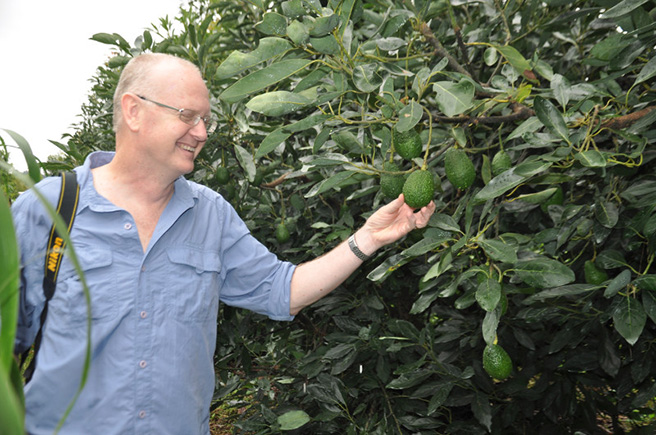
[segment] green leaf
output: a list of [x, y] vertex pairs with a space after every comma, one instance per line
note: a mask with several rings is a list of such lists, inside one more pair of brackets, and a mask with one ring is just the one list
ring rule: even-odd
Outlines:
[[472, 107], [474, 98], [475, 87], [469, 80], [463, 79], [457, 83], [446, 81], [437, 82], [433, 85], [433, 89], [436, 94], [436, 101], [440, 111], [449, 117], [461, 114]]
[[643, 306], [647, 315], [652, 321], [652, 322], [656, 323], [656, 292], [652, 291], [642, 291], [642, 298]]
[[476, 293], [476, 300], [481, 307], [486, 311], [492, 311], [495, 309], [501, 298], [501, 286], [497, 280], [489, 278], [479, 284]]
[[303, 119], [283, 127], [282, 128], [284, 131], [294, 133], [306, 130], [314, 127], [318, 125], [322, 124], [333, 117], [333, 115], [327, 114], [313, 114]]
[[116, 33], [111, 34], [107, 33], [98, 33], [93, 35], [90, 39], [104, 44], [116, 46], [128, 51], [130, 47], [123, 37]]
[[614, 327], [623, 338], [632, 346], [636, 343], [642, 332], [646, 323], [646, 314], [642, 304], [636, 299], [628, 296], [622, 298], [622, 303], [616, 309], [613, 316]]
[[383, 82], [382, 78], [378, 73], [379, 64], [373, 63], [368, 63], [370, 64], [359, 65], [354, 68], [353, 73], [353, 79], [354, 83], [359, 90], [363, 92], [372, 92], [380, 88]]
[[607, 228], [613, 228], [617, 225], [619, 218], [619, 211], [615, 203], [609, 202], [603, 201], [605, 202], [596, 203], [594, 207], [595, 216], [601, 225]]
[[245, 172], [249, 181], [252, 182], [254, 181], [256, 174], [256, 167], [254, 163], [253, 159], [251, 155], [247, 150], [242, 147], [238, 145], [234, 145], [236, 153], [237, 160], [239, 161], [240, 165]]
[[289, 0], [281, 3], [281, 9], [285, 16], [293, 19], [305, 15], [306, 12], [301, 0]]
[[7, 129], [2, 129], [9, 134], [16, 143], [20, 149], [26, 161], [27, 166], [29, 175], [33, 182], [36, 183], [41, 180], [40, 167], [37, 158], [33, 154], [31, 148], [29, 144], [25, 138], [19, 134], [11, 130]]
[[639, 7], [643, 4], [648, 2], [648, 0], [623, 0], [600, 15], [600, 19], [607, 19], [620, 17], [629, 13]]
[[474, 395], [474, 399], [471, 404], [471, 409], [478, 422], [488, 430], [488, 432], [493, 432], [491, 431], [492, 423], [492, 408], [490, 404], [490, 400], [487, 394], [477, 391]]
[[526, 71], [531, 71], [532, 69], [530, 64], [521, 54], [518, 50], [511, 46], [506, 46], [492, 45], [508, 62], [520, 75], [524, 75]]
[[626, 269], [619, 274], [614, 278], [611, 281], [604, 292], [604, 297], [610, 298], [616, 295], [619, 291], [627, 286], [631, 281], [631, 274], [630, 270]]
[[531, 133], [535, 132], [541, 128], [542, 124], [537, 117], [532, 116], [523, 122], [507, 137], [507, 141], [518, 138], [522, 137], [525, 133]]
[[649, 275], [644, 275], [640, 276], [633, 281], [633, 285], [642, 290], [656, 291], [656, 275], [651, 274]]
[[580, 162], [582, 166], [589, 167], [604, 167], [607, 165], [607, 161], [603, 154], [596, 150], [589, 150], [584, 152], [576, 153], [574, 156], [576, 160]]
[[558, 189], [554, 187], [550, 188], [540, 191], [527, 194], [523, 194], [516, 197], [517, 200], [521, 200], [530, 203], [535, 204], [539, 204], [545, 201], [551, 197]]
[[354, 348], [342, 358], [335, 361], [334, 360], [330, 370], [330, 375], [338, 375], [344, 372], [352, 366], [358, 357], [358, 351]]
[[287, 28], [287, 34], [292, 41], [297, 45], [302, 45], [306, 44], [309, 40], [310, 32], [306, 25], [294, 19]]
[[361, 154], [365, 152], [364, 148], [358, 139], [351, 131], [345, 130], [340, 130], [331, 136], [335, 143], [343, 150], [347, 153]]
[[411, 261], [414, 257], [405, 257], [400, 254], [396, 254], [389, 257], [383, 261], [383, 262], [367, 275], [368, 279], [374, 282], [381, 282], [385, 280], [388, 276], [401, 267], [405, 264]]
[[377, 39], [375, 42], [378, 47], [379, 48], [384, 51], [394, 51], [408, 44], [404, 39], [396, 37], [389, 37], [385, 38]]
[[[10, 371], [0, 370], [0, 421], [2, 421], [2, 433], [9, 435], [21, 435], [25, 433], [23, 424], [24, 418], [24, 409], [14, 388], [11, 380]], [[12, 357], [12, 351], [7, 356]]]
[[411, 306], [410, 314], [418, 314], [423, 312], [430, 307], [430, 306], [439, 296], [439, 290], [434, 290], [434, 291], [422, 293], [420, 297], [414, 302], [412, 308]]
[[519, 278], [528, 285], [541, 288], [559, 287], [572, 282], [576, 279], [574, 273], [570, 268], [556, 260], [545, 258], [518, 262], [514, 269]]
[[473, 201], [477, 203], [485, 202], [485, 201], [496, 198], [509, 190], [514, 188], [526, 180], [526, 177], [515, 174], [515, 168], [511, 168], [495, 177], [473, 197]]
[[618, 372], [622, 362], [618, 354], [618, 350], [614, 341], [607, 334], [603, 334], [603, 344], [599, 350], [599, 363], [603, 370], [614, 378]]
[[302, 95], [287, 91], [275, 91], [258, 95], [251, 99], [245, 106], [255, 112], [274, 117], [281, 116], [300, 109], [313, 102]]
[[340, 54], [341, 48], [334, 35], [330, 34], [322, 37], [310, 37], [310, 43], [314, 49], [323, 54], [331, 55], [335, 55]]
[[275, 84], [284, 79], [306, 68], [312, 61], [301, 59], [289, 59], [274, 63], [260, 70], [254, 72], [239, 80], [224, 91], [219, 97], [230, 104], [238, 101], [253, 93]]
[[590, 51], [591, 56], [596, 59], [603, 62], [610, 62], [619, 55], [628, 47], [630, 43], [629, 39], [618, 33], [614, 33], [597, 43]]
[[528, 304], [538, 301], [566, 296], [575, 296], [587, 293], [597, 290], [599, 286], [592, 284], [572, 284], [570, 285], [565, 285], [558, 287], [548, 289], [535, 294], [525, 299], [523, 303]]
[[500, 262], [513, 264], [517, 262], [517, 248], [511, 245], [509, 245], [500, 240], [490, 239], [483, 239], [478, 242], [479, 245], [492, 260]]
[[637, 77], [634, 85], [644, 82], [650, 79], [656, 75], [656, 57], [652, 57], [643, 67]]
[[351, 184], [358, 180], [354, 180], [356, 173], [352, 171], [342, 171], [316, 184], [305, 196], [306, 198], [310, 198], [317, 195], [334, 188], [338, 188], [343, 185], [347, 184]]
[[310, 416], [305, 412], [301, 410], [295, 410], [293, 411], [289, 411], [282, 415], [281, 415], [276, 419], [280, 427], [280, 430], [284, 431], [295, 430], [300, 428], [306, 424], [311, 421]]
[[396, 390], [400, 390], [410, 388], [420, 384], [430, 377], [432, 375], [432, 371], [424, 369], [419, 369], [408, 373], [404, 373], [386, 385], [387, 388]]
[[[603, 251], [597, 256], [596, 261], [597, 265], [605, 269], [612, 269], [622, 267], [627, 267], [631, 266], [627, 262], [620, 251], [608, 249]], [[637, 281], [641, 278], [639, 278], [635, 281]]]
[[422, 105], [413, 100], [399, 112], [399, 120], [395, 126], [395, 129], [399, 132], [404, 132], [409, 130], [413, 128], [421, 119], [423, 115], [424, 111]]
[[402, 337], [407, 338], [415, 342], [419, 341], [421, 335], [418, 329], [410, 322], [405, 320], [395, 319], [391, 319], [388, 324], [390, 331], [395, 334]]
[[327, 35], [331, 33], [339, 24], [339, 16], [335, 14], [324, 16], [319, 17], [315, 20], [314, 25], [310, 31], [310, 35], [313, 37], [322, 37]]
[[552, 166], [552, 162], [547, 162], [539, 160], [526, 160], [514, 168], [514, 174], [525, 177], [530, 177], [542, 172]]
[[443, 252], [438, 262], [433, 265], [424, 276], [422, 279], [422, 282], [427, 282], [432, 279], [438, 277], [448, 270], [452, 268], [453, 256], [450, 249]]
[[534, 99], [534, 108], [538, 118], [542, 124], [554, 134], [570, 144], [569, 133], [566, 123], [562, 115], [554, 105], [549, 101], [539, 96]]
[[282, 36], [286, 35], [287, 25], [287, 21], [284, 16], [274, 12], [268, 12], [263, 15], [263, 19], [259, 22], [254, 25], [254, 28], [258, 31], [267, 35], [273, 35]]
[[555, 74], [552, 79], [550, 85], [556, 99], [564, 111], [570, 99], [571, 87], [566, 78], [559, 74]]
[[455, 232], [460, 232], [460, 228], [456, 220], [452, 217], [446, 214], [440, 213], [435, 213], [431, 218], [429, 222], [430, 226], [436, 227], [446, 231]]
[[344, 39], [344, 36], [349, 23], [350, 22], [356, 6], [356, 0], [345, 0], [338, 2], [339, 6], [334, 11], [339, 15], [340, 19], [341, 25], [338, 32], [341, 39]]
[[266, 61], [284, 53], [292, 48], [291, 44], [285, 39], [274, 37], [269, 37], [261, 39], [257, 48], [253, 51], [249, 53], [242, 53], [238, 51], [233, 51], [218, 67], [215, 74], [215, 79], [220, 80], [233, 77], [258, 64]]
[[432, 414], [445, 403], [453, 387], [453, 383], [448, 383], [438, 387], [436, 393], [432, 396], [428, 406], [428, 415]]
[[285, 132], [283, 127], [281, 127], [275, 130], [274, 130], [267, 135], [262, 141], [254, 156], [255, 159], [259, 158], [267, 154], [272, 151], [279, 146], [279, 145], [290, 137], [292, 133]]
[[113, 68], [117, 68], [125, 66], [132, 58], [127, 56], [115, 56], [111, 58], [107, 61], [107, 63], [108, 67]]
[[3, 189], [0, 189], [0, 234], [3, 234], [0, 238], [0, 363], [0, 375], [9, 374], [13, 360], [14, 342], [18, 316], [19, 296], [19, 254], [12, 216], [9, 204]]
[[482, 322], [481, 329], [483, 338], [486, 344], [494, 344], [497, 337], [497, 331], [499, 323], [499, 311], [497, 310], [487, 311]]

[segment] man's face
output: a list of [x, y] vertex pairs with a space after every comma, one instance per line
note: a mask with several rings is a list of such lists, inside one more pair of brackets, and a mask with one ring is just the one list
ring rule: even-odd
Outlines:
[[[144, 95], [140, 103], [144, 105], [145, 115], [145, 121], [141, 143], [148, 159], [162, 170], [170, 173], [174, 178], [192, 171], [194, 167], [194, 160], [201, 150], [207, 139], [206, 125], [202, 119], [195, 125], [191, 125], [188, 119], [181, 118], [180, 113], [171, 108], [184, 109], [187, 115], [190, 111], [204, 117], [210, 115], [210, 107], [207, 89], [202, 79], [196, 71], [176, 65], [172, 67], [166, 67], [156, 73], [153, 79], [157, 85], [158, 90], [154, 96]], [[162, 107], [166, 105], [172, 107]]]

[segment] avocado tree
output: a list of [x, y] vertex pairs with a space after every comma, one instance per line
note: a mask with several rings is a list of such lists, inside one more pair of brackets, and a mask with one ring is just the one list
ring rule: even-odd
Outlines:
[[654, 173], [656, 45], [656, 3], [652, 0], [482, 0], [356, 0], [222, 1], [194, 0], [180, 11], [178, 31], [165, 19], [131, 44], [116, 34], [96, 34], [93, 39], [116, 47], [116, 55], [101, 67], [79, 131], [70, 138], [64, 164], [73, 164], [91, 150], [112, 147], [110, 126], [111, 96], [121, 67], [137, 52], [168, 52], [195, 61], [207, 81], [221, 128], [209, 139], [190, 177], [219, 191], [230, 200], [256, 236], [281, 257], [297, 263], [315, 257], [350, 235], [371, 211], [402, 191], [420, 205], [428, 195], [438, 206], [429, 226], [375, 255], [339, 289], [299, 315], [291, 324], [275, 323], [233, 308], [223, 307], [216, 357], [217, 378], [216, 407], [225, 414], [230, 407], [247, 409], [233, 424], [245, 431], [264, 433], [295, 429], [309, 433], [584, 433], [653, 431], [656, 365], [656, 275], [653, 269], [656, 225], [656, 177]]

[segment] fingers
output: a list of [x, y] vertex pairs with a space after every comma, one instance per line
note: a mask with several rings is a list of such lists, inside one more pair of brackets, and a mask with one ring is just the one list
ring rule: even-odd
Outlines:
[[417, 213], [415, 213], [415, 228], [423, 228], [427, 225], [430, 218], [434, 212], [436, 208], [435, 204], [432, 200], [429, 204], [424, 207]]

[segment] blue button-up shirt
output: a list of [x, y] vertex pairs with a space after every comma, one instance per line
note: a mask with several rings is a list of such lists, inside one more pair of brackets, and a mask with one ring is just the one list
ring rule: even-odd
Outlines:
[[[209, 434], [209, 408], [214, 388], [213, 354], [215, 350], [218, 301], [259, 312], [277, 320], [290, 320], [290, 284], [295, 265], [281, 261], [253, 238], [230, 204], [215, 192], [181, 177], [175, 183], [175, 193], [160, 218], [147, 250], [143, 251], [134, 220], [129, 213], [111, 203], [95, 191], [90, 170], [111, 161], [113, 153], [100, 152], [91, 154], [82, 167], [76, 169], [80, 190], [80, 203], [71, 236], [91, 293], [92, 315], [92, 360], [87, 383], [62, 429], [65, 434]], [[50, 302], [35, 373], [26, 387], [26, 428], [30, 434], [51, 434], [79, 387], [86, 348], [86, 305], [79, 277], [65, 255], [60, 271], [55, 294]], [[45, 251], [51, 221], [35, 194], [28, 192], [21, 195], [12, 206], [23, 267], [20, 311], [15, 350], [21, 352], [31, 345], [37, 332], [44, 299], [42, 287]], [[57, 204], [61, 181], [56, 177], [40, 181], [38, 188], [52, 204]]]

